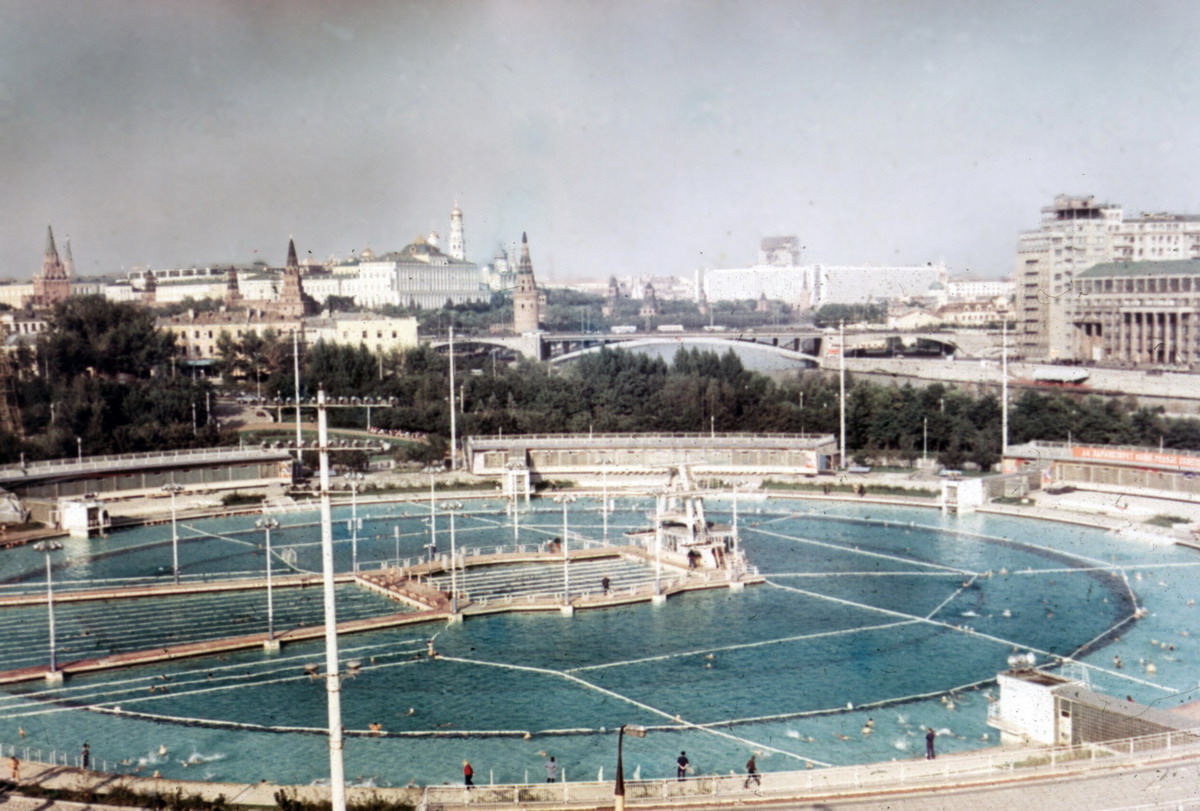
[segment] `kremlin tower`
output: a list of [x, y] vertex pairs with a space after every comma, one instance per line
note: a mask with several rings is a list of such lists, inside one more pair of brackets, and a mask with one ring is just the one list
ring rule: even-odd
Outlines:
[[513, 295], [514, 332], [518, 334], [535, 331], [539, 328], [539, 293], [537, 288], [530, 257], [527, 235], [523, 232], [521, 251]]
[[[61, 261], [55, 245], [52, 229], [48, 226], [42, 270], [33, 278], [33, 306], [40, 308], [50, 308], [70, 297], [71, 293], [71, 276], [67, 266]], [[68, 260], [74, 263], [70, 258], [68, 243]]]

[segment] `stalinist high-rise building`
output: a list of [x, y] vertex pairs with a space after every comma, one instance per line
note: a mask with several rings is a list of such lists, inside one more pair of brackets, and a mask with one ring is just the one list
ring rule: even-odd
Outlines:
[[523, 232], [520, 258], [516, 278], [516, 284], [513, 294], [514, 332], [518, 334], [535, 331], [539, 328], [539, 295], [530, 257], [527, 235]]
[[52, 228], [48, 225], [42, 270], [33, 277], [33, 290], [32, 305], [39, 308], [49, 308], [69, 298], [71, 294], [71, 276], [67, 266], [60, 258], [55, 245]]
[[447, 251], [447, 255], [454, 259], [466, 260], [462, 212], [456, 202], [451, 214], [451, 226]]

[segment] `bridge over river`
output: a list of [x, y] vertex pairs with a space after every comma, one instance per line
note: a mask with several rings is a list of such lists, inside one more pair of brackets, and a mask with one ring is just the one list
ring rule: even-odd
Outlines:
[[[490, 347], [552, 363], [566, 362], [606, 346], [635, 349], [683, 344], [703, 346], [718, 351], [750, 345], [775, 353], [787, 359], [822, 367], [836, 366], [839, 352], [838, 332], [812, 329], [760, 328], [746, 331], [723, 330], [631, 332], [627, 333], [580, 332], [536, 332], [517, 336], [485, 335], [468, 335], [456, 337], [457, 345]], [[844, 333], [847, 354], [891, 346], [914, 347], [920, 342], [940, 347], [943, 354], [964, 358], [996, 357], [1000, 352], [1001, 340], [999, 332], [977, 330], [943, 331], [855, 330]], [[439, 337], [427, 340], [432, 347], [440, 349], [448, 346], [449, 340]]]

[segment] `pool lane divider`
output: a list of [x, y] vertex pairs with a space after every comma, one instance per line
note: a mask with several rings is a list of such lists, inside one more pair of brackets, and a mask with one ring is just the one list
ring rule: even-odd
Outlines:
[[[338, 622], [338, 635], [381, 630], [434, 621], [457, 621], [466, 616], [523, 611], [561, 611], [561, 595], [538, 595], [525, 599], [474, 604], [460, 597], [458, 615], [452, 612], [451, 595], [428, 584], [427, 577], [449, 570], [447, 560], [439, 559], [400, 569], [386, 569], [334, 575], [337, 583], [353, 583], [401, 603], [412, 610]], [[125, 652], [59, 663], [58, 672], [67, 676], [261, 648], [267, 640], [265, 632]], [[76, 602], [176, 596], [265, 589], [265, 578], [253, 578], [180, 584], [164, 583], [152, 585], [66, 592], [54, 595], [56, 602]], [[696, 571], [663, 562], [663, 567], [677, 572], [661, 591], [666, 596], [692, 591], [766, 583], [763, 576], [749, 573], [734, 581], [723, 571], [704, 570], [701, 578]], [[465, 560], [460, 569], [514, 564], [559, 565], [564, 556], [547, 552], [504, 552], [473, 556]], [[595, 609], [653, 601], [657, 595], [652, 586], [628, 592], [578, 596], [569, 601], [573, 609]], [[568, 556], [571, 561], [623, 558], [652, 563], [653, 558], [640, 548], [622, 546], [572, 550]], [[48, 666], [39, 665], [0, 671], [0, 686], [47, 678]], [[317, 624], [276, 632], [275, 638], [280, 644], [324, 638], [324, 625]], [[321, 581], [319, 574], [283, 575], [272, 580], [273, 587], [318, 587]], [[0, 607], [45, 604], [46, 596], [29, 594], [0, 597]]]

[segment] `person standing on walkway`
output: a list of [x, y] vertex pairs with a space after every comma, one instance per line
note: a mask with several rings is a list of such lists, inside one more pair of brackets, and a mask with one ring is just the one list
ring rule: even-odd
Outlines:
[[82, 769], [86, 770], [90, 768], [90, 746], [86, 741], [83, 745], [81, 753], [81, 765]]
[[10, 759], [10, 779], [15, 784], [20, 784], [21, 780], [20, 775], [20, 761], [14, 754]]
[[746, 765], [747, 778], [744, 784], [744, 788], [748, 789], [752, 780], [757, 785], [761, 787], [761, 777], [758, 772], [756, 764], [756, 757], [752, 754]]
[[927, 728], [927, 732], [925, 736], [926, 744], [926, 759], [935, 759], [935, 754], [934, 741], [937, 733], [931, 728]]
[[677, 765], [677, 780], [682, 781], [685, 779], [689, 765], [689, 760], [686, 755], [686, 751], [682, 751], [676, 761]]
[[468, 790], [473, 788], [473, 779], [474, 771], [468, 760], [463, 760], [463, 766], [464, 784]]
[[554, 756], [550, 756], [549, 760], [545, 763], [546, 775], [546, 783], [552, 783], [556, 782], [559, 768]]

